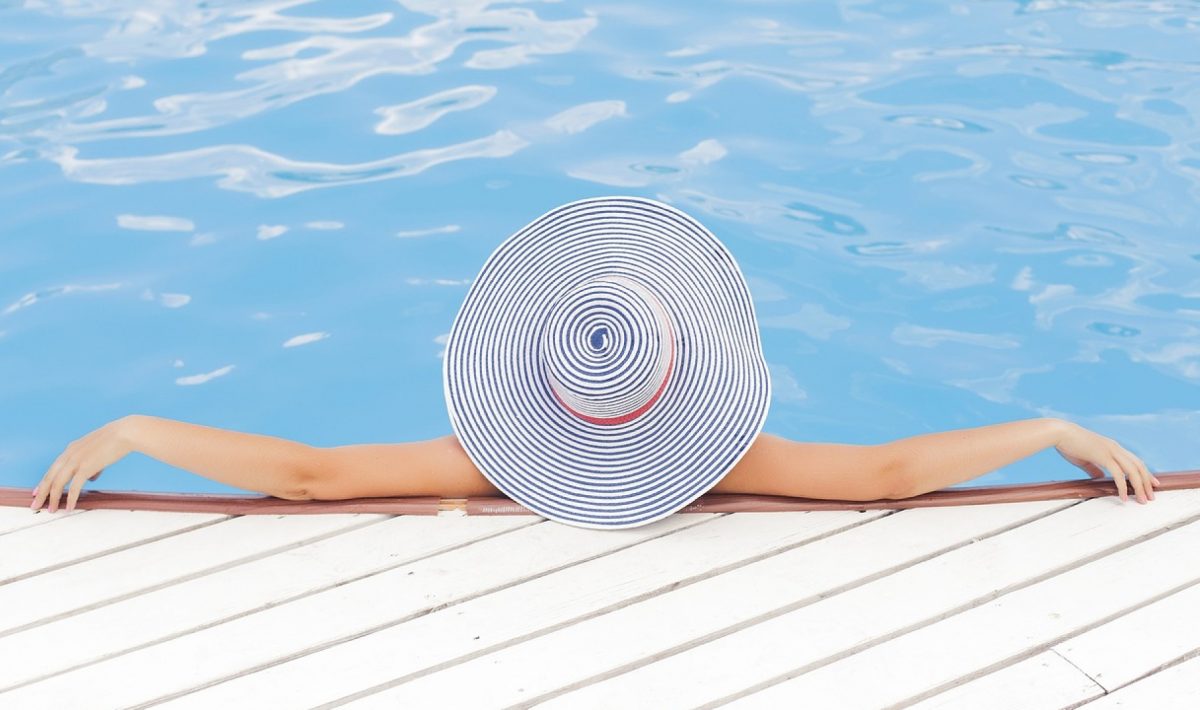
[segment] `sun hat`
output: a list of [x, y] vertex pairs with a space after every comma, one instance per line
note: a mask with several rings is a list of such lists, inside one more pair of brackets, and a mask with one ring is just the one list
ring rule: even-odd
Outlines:
[[738, 462], [760, 432], [770, 405], [771, 387], [750, 292], [731, 252], [703, 225], [679, 209], [647, 197], [613, 196], [579, 200], [551, 209], [498, 244], [472, 282], [451, 327], [443, 355], [444, 392], [452, 427], [466, 453], [484, 476], [505, 495], [538, 515], [564, 524], [597, 529], [631, 528], [657, 521], [687, 506], [719, 482]]

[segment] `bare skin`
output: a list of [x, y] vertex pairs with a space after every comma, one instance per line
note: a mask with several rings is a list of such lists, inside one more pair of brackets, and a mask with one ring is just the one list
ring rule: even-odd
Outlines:
[[[334, 500], [365, 497], [432, 496], [453, 498], [503, 495], [475, 466], [453, 434], [426, 440], [398, 443], [316, 447], [282, 438], [234, 431], [145, 415], [132, 415], [113, 421], [70, 443], [32, 491], [31, 509], [57, 511], [66, 492], [66, 511], [74, 509], [85, 481], [94, 480], [107, 467], [133, 451], [229, 485], [292, 500]], [[1052, 446], [1069, 462], [1095, 478], [1113, 476], [1122, 502], [1132, 487], [1139, 504], [1153, 500], [1157, 480], [1139, 458], [1110, 438], [1059, 418], [1038, 418], [925, 434], [872, 445], [800, 442], [762, 432], [734, 467], [710, 491], [717, 493], [751, 493], [852, 501], [907, 498], [974, 478]]]

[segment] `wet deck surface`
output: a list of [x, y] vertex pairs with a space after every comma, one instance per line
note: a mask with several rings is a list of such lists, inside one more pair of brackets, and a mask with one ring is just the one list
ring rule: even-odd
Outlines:
[[1200, 697], [1200, 490], [1158, 491], [1156, 502], [1143, 506], [1110, 497], [900, 510], [679, 514], [640, 529], [608, 531], [578, 529], [530, 516], [393, 515], [385, 514], [251, 515], [100, 510], [34, 514], [26, 509], [0, 506], [0, 708], [410, 707], [687, 708], [710, 706], [852, 708], [1196, 708]]

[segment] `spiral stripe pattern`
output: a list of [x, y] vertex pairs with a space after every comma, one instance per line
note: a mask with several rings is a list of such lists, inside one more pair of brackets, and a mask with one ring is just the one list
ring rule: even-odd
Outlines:
[[666, 309], [651, 291], [625, 276], [607, 275], [588, 281], [559, 300], [543, 334], [541, 350], [552, 389], [559, 402], [571, 413], [593, 424], [612, 425], [628, 422], [643, 414], [658, 400], [665, 389], [674, 360], [673, 332]]
[[664, 203], [640, 197], [604, 197], [576, 201], [549, 211], [503, 241], [491, 254], [470, 287], [451, 328], [444, 359], [444, 390], [452, 426], [465, 451], [483, 474], [503, 493], [537, 514], [562, 523], [591, 528], [628, 528], [657, 521], [683, 508], [712, 487], [736, 464], [761, 430], [769, 408], [771, 387], [749, 290], [734, 257], [714, 235], [689, 215]]

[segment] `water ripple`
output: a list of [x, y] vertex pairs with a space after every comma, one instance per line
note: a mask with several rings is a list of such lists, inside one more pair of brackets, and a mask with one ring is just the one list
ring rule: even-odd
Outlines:
[[216, 182], [220, 187], [252, 193], [261, 197], [280, 197], [320, 187], [368, 182], [414, 175], [438, 164], [471, 158], [494, 158], [507, 157], [527, 146], [529, 142], [509, 130], [501, 130], [489, 136], [440, 148], [422, 149], [362, 163], [342, 164], [293, 160], [247, 145], [223, 145], [151, 156], [119, 158], [77, 159], [78, 150], [70, 146], [47, 154], [69, 178], [92, 183], [119, 185], [217, 175], [223, 176]]
[[654, 157], [649, 159], [623, 158], [609, 158], [568, 169], [567, 174], [573, 177], [607, 185], [621, 187], [639, 187], [668, 182], [678, 182], [699, 171], [702, 167], [719, 160], [727, 154], [726, 148], [714, 139], [705, 139], [694, 146], [684, 150], [672, 157], [668, 156]]
[[441, 91], [410, 102], [377, 108], [374, 112], [383, 118], [375, 127], [375, 132], [386, 135], [396, 135], [413, 132], [427, 127], [448, 113], [476, 108], [482, 105], [495, 96], [497, 90], [495, 86], [469, 85]]
[[727, 60], [712, 60], [680, 68], [638, 68], [629, 73], [631, 77], [642, 79], [665, 79], [682, 81], [690, 85], [690, 89], [673, 91], [666, 99], [673, 104], [689, 100], [698, 92], [730, 77], [745, 77], [765, 79], [786, 89], [804, 93], [819, 92], [867, 84], [871, 77], [860, 73], [860, 67], [844, 67], [833, 64], [818, 66], [805, 70], [745, 62], [735, 62]]
[[229, 0], [203, 3], [183, 2], [130, 3], [94, 1], [65, 4], [53, 3], [30, 3], [30, 7], [53, 17], [109, 21], [111, 25], [100, 39], [82, 44], [82, 50], [89, 55], [112, 61], [129, 61], [141, 58], [184, 58], [204, 55], [210, 42], [254, 32], [273, 31], [346, 33], [361, 32], [380, 27], [392, 21], [392, 12], [351, 18], [280, 15], [279, 10], [310, 4], [314, 0], [266, 0], [229, 2]]
[[147, 215], [119, 214], [117, 218], [117, 223], [120, 227], [133, 230], [152, 231], [182, 231], [187, 232], [194, 231], [196, 225], [189, 219], [179, 217], [160, 215]]
[[123, 284], [117, 283], [90, 285], [69, 284], [62, 286], [53, 287], [33, 292], [27, 293], [4, 309], [0, 315], [10, 315], [18, 311], [29, 307], [41, 301], [73, 293], [82, 293], [113, 290], [121, 288]]
[[1108, 71], [1142, 71], [1185, 73], [1200, 73], [1200, 61], [1168, 61], [1137, 58], [1123, 52], [1111, 50], [1064, 49], [1015, 43], [992, 43], [955, 47], [925, 48], [909, 48], [893, 51], [894, 59], [909, 60], [978, 57], [1016, 57], [1068, 62]]
[[[387, 74], [418, 75], [433, 72], [438, 64], [450, 58], [461, 44], [482, 40], [510, 42], [509, 48], [479, 50], [467, 64], [476, 68], [501, 68], [524, 62], [533, 55], [568, 52], [596, 25], [594, 17], [561, 20], [542, 20], [526, 8], [507, 8], [445, 18], [413, 28], [407, 35], [362, 38], [320, 34], [295, 41], [243, 51], [243, 59], [276, 61], [238, 73], [234, 78], [252, 85], [239, 89], [167, 95], [153, 101], [157, 113], [89, 122], [66, 122], [37, 129], [34, 135], [54, 143], [75, 143], [107, 139], [181, 134], [212, 128], [324, 94], [344, 91], [371, 77]], [[474, 31], [483, 22], [495, 30], [484, 35]], [[344, 28], [348, 32], [373, 27], [355, 25]], [[238, 31], [258, 29], [243, 23]]]
[[605, 100], [591, 102], [571, 107], [546, 119], [545, 125], [552, 130], [560, 133], [573, 134], [582, 132], [602, 121], [617, 117], [629, 117], [625, 102], [621, 100]]

